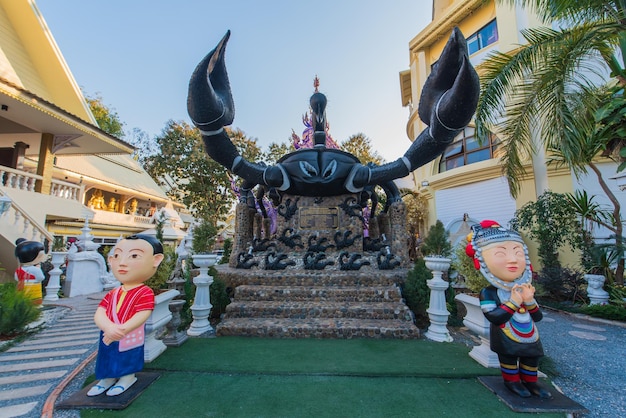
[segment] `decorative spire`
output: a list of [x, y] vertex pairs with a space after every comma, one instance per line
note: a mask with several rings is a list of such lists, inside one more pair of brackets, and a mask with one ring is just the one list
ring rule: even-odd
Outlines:
[[317, 75], [316, 75], [314, 79], [314, 81], [313, 85], [315, 89], [314, 92], [317, 93], [319, 92], [318, 87], [319, 89], [319, 79]]

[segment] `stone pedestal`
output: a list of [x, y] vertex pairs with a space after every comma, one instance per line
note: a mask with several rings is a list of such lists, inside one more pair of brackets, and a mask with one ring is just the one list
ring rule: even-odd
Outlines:
[[59, 299], [58, 292], [61, 288], [60, 283], [60, 276], [62, 273], [60, 266], [65, 262], [66, 252], [51, 252], [51, 264], [53, 265], [53, 269], [49, 273], [49, 278], [48, 283], [45, 289], [47, 293], [43, 299], [45, 301], [58, 301]]
[[588, 282], [587, 293], [590, 303], [590, 305], [604, 305], [608, 304], [610, 296], [603, 288], [604, 283], [606, 279], [605, 275], [591, 274], [585, 274], [584, 277], [587, 282]]
[[427, 311], [430, 321], [430, 325], [425, 335], [428, 339], [439, 342], [452, 342], [453, 338], [451, 337], [447, 328], [447, 322], [449, 315], [446, 304], [445, 291], [450, 284], [442, 279], [443, 272], [448, 270], [450, 266], [451, 260], [443, 257], [425, 257], [426, 267], [432, 271], [433, 279], [427, 281], [427, 285], [431, 290], [429, 307]]
[[181, 323], [181, 312], [186, 300], [177, 299], [170, 302], [168, 307], [172, 315], [172, 318], [166, 326], [168, 332], [163, 339], [164, 344], [167, 346], [180, 346], [188, 339], [188, 335], [185, 332], [177, 330]]
[[472, 296], [465, 294], [460, 294], [455, 297], [455, 300], [462, 302], [466, 309], [467, 313], [463, 319], [463, 323], [469, 330], [478, 335], [481, 344], [475, 347], [470, 351], [469, 356], [485, 367], [492, 368], [499, 368], [500, 365], [497, 354], [490, 349], [490, 324], [484, 315], [480, 307], [480, 301], [478, 297]]
[[187, 332], [188, 335], [193, 337], [206, 336], [211, 336], [216, 333], [208, 320], [212, 306], [210, 302], [210, 286], [213, 282], [213, 277], [207, 273], [210, 266], [214, 265], [217, 260], [217, 255], [213, 254], [196, 254], [192, 256], [193, 262], [198, 268], [201, 273], [192, 280], [196, 288], [194, 303], [190, 309], [192, 310], [193, 320]]
[[178, 291], [172, 289], [159, 294], [155, 295], [155, 307], [145, 325], [144, 362], [150, 362], [157, 358], [167, 347], [162, 340], [158, 339], [167, 323], [173, 318], [168, 306], [171, 300], [179, 294]]

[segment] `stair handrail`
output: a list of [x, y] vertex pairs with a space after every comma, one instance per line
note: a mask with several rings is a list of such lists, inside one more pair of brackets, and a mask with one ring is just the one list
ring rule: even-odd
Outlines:
[[[11, 210], [13, 210], [13, 225], [17, 225], [22, 217], [24, 220], [24, 234], [26, 238], [42, 242], [46, 239], [52, 244], [54, 237], [22, 208], [11, 198], [9, 209], [4, 213], [0, 215], [0, 221], [6, 218], [9, 219]], [[0, 196], [6, 196], [9, 198], [11, 197], [0, 189]], [[30, 225], [32, 232], [29, 238], [26, 232]], [[39, 232], [39, 237], [35, 236]]]

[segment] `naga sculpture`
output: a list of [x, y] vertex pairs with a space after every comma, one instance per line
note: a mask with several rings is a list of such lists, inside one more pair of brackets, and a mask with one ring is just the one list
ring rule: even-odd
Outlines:
[[260, 185], [268, 188], [271, 194], [285, 194], [317, 197], [322, 196], [333, 196], [349, 193], [366, 193], [379, 184], [387, 194], [388, 202], [400, 200], [397, 190], [392, 181], [401, 178], [440, 155], [456, 136], [469, 122], [476, 108], [479, 92], [479, 79], [469, 60], [465, 39], [459, 29], [455, 28], [423, 88], [418, 110], [419, 117], [429, 127], [421, 132], [403, 156], [397, 160], [380, 166], [364, 165], [353, 154], [325, 147], [326, 131], [326, 96], [316, 91], [310, 100], [315, 146], [309, 149], [301, 149], [285, 155], [274, 165], [270, 166], [245, 160], [228, 137], [224, 127], [232, 124], [235, 115], [234, 104], [225, 63], [225, 50], [230, 34], [229, 30], [216, 47], [199, 63], [190, 79], [188, 97], [188, 112], [195, 126], [200, 130], [208, 155], [240, 177], [249, 185]]

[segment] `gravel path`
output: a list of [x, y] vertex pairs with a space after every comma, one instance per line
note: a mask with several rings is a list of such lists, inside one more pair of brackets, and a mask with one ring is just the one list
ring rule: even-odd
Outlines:
[[584, 417], [626, 417], [626, 383], [624, 377], [624, 372], [626, 349], [626, 324], [600, 320], [551, 310], [543, 309], [544, 319], [538, 323], [538, 327], [546, 355], [551, 359], [554, 365], [556, 376], [550, 376], [555, 384], [569, 397], [588, 409], [589, 413], [579, 416]]

